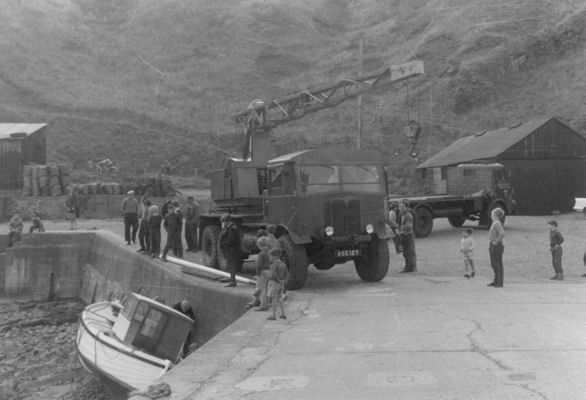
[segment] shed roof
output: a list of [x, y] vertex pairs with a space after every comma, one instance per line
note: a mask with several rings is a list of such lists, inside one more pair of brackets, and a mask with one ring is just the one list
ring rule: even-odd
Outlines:
[[547, 122], [554, 118], [548, 117], [543, 119], [529, 121], [506, 128], [490, 131], [481, 132], [461, 138], [439, 152], [415, 168], [417, 169], [438, 167], [452, 165], [464, 162], [494, 158], [532, 133]]
[[0, 123], [0, 139], [4, 139], [9, 138], [12, 134], [21, 133], [25, 133], [27, 136], [41, 129], [47, 125], [42, 123]]

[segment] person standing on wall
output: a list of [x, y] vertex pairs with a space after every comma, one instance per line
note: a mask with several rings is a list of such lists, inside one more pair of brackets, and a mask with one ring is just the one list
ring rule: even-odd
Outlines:
[[220, 248], [224, 255], [230, 275], [230, 283], [225, 287], [233, 287], [237, 286], [236, 281], [236, 272], [238, 264], [241, 262], [240, 245], [240, 234], [238, 228], [234, 223], [230, 214], [225, 214], [221, 216], [220, 222], [222, 223], [222, 230], [219, 237], [219, 242]]
[[149, 219], [150, 208], [152, 204], [150, 200], [144, 197], [141, 202], [141, 215], [139, 228], [138, 232], [138, 236], [140, 248], [137, 252], [149, 254], [150, 252], [150, 239], [148, 219]]
[[159, 209], [156, 205], [152, 205], [149, 210], [149, 214], [148, 223], [149, 227], [148, 231], [150, 236], [150, 254], [153, 259], [159, 257], [161, 249], [161, 224], [164, 217], [159, 213]]
[[121, 206], [121, 211], [124, 217], [124, 224], [125, 240], [128, 246], [132, 243], [136, 243], [136, 237], [138, 226], [138, 220], [139, 204], [137, 199], [136, 199], [134, 191], [131, 190], [127, 192], [127, 197], [123, 199]]
[[414, 223], [412, 211], [408, 206], [408, 200], [404, 199], [399, 205], [400, 227], [402, 250], [405, 261], [405, 266], [401, 272], [406, 273], [417, 271], [416, 257], [415, 242], [415, 238], [413, 228], [413, 223]]
[[171, 249], [176, 257], [183, 258], [183, 247], [181, 241], [181, 233], [183, 224], [179, 201], [177, 200], [173, 200], [167, 214], [164, 218], [164, 226], [167, 232], [167, 241], [161, 257], [163, 261], [167, 261], [166, 256], [167, 252]]
[[70, 230], [73, 230], [77, 228], [77, 224], [76, 219], [78, 219], [80, 214], [79, 199], [78, 187], [69, 186], [69, 193], [66, 199], [65, 203], [67, 210], [67, 218], [70, 222]]
[[492, 223], [489, 232], [489, 253], [491, 266], [494, 272], [494, 280], [486, 286], [491, 286], [497, 288], [503, 287], [504, 274], [504, 270], [502, 258], [504, 251], [504, 247], [503, 240], [505, 236], [505, 232], [502, 225], [501, 220], [504, 215], [504, 211], [499, 208], [495, 208], [491, 213]]
[[196, 252], [199, 250], [198, 241], [198, 234], [199, 216], [200, 212], [198, 203], [194, 201], [194, 196], [188, 196], [187, 199], [188, 202], [186, 211], [185, 232], [185, 238], [188, 252]]
[[24, 225], [23, 219], [19, 213], [15, 213], [9, 222], [9, 226], [8, 241], [7, 247], [13, 247], [14, 243], [22, 240], [22, 233]]

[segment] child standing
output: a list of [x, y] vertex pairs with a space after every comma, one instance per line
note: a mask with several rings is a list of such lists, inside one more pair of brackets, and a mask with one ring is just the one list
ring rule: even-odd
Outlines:
[[561, 233], [558, 229], [558, 223], [554, 220], [548, 221], [548, 225], [550, 232], [550, 249], [552, 256], [552, 262], [555, 273], [555, 277], [549, 278], [552, 280], [563, 280], [562, 257], [562, 253], [563, 253], [561, 245], [563, 243], [564, 239]]
[[288, 270], [285, 264], [280, 259], [283, 251], [279, 248], [274, 248], [269, 251], [269, 259], [271, 262], [271, 270], [270, 279], [268, 283], [268, 297], [270, 297], [272, 305], [272, 315], [267, 318], [269, 320], [275, 320], [276, 318], [277, 302], [281, 312], [280, 318], [286, 319], [283, 300], [281, 295], [285, 286], [285, 283], [288, 278]]
[[463, 257], [465, 269], [465, 277], [470, 278], [475, 276], [475, 269], [474, 265], [473, 252], [475, 247], [475, 243], [472, 237], [472, 229], [470, 228], [462, 229], [461, 250]]
[[270, 275], [271, 262], [268, 255], [269, 250], [269, 238], [266, 236], [261, 236], [257, 241], [257, 246], [260, 250], [257, 260], [256, 273], [256, 288], [253, 294], [253, 300], [246, 305], [247, 309], [257, 306], [261, 307], [255, 311], [264, 311], [268, 310], [267, 301], [267, 286]]

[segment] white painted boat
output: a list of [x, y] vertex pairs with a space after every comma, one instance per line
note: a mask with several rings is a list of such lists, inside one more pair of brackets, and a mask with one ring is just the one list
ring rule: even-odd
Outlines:
[[104, 301], [89, 305], [82, 313], [77, 336], [77, 350], [80, 361], [87, 370], [98, 375], [109, 391], [112, 397], [126, 399], [129, 392], [135, 390], [144, 391], [154, 381], [179, 362], [184, 342], [193, 322], [190, 318], [172, 308], [147, 297], [132, 292], [124, 306], [117, 302]]

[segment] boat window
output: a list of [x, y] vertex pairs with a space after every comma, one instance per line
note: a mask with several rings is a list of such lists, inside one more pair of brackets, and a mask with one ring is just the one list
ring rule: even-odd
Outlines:
[[142, 322], [144, 319], [148, 310], [148, 304], [142, 301], [138, 303], [138, 306], [135, 313], [134, 314], [133, 318], [134, 320]]
[[140, 332], [141, 335], [153, 338], [156, 334], [157, 328], [163, 316], [162, 312], [154, 308], [150, 308], [142, 326]]

